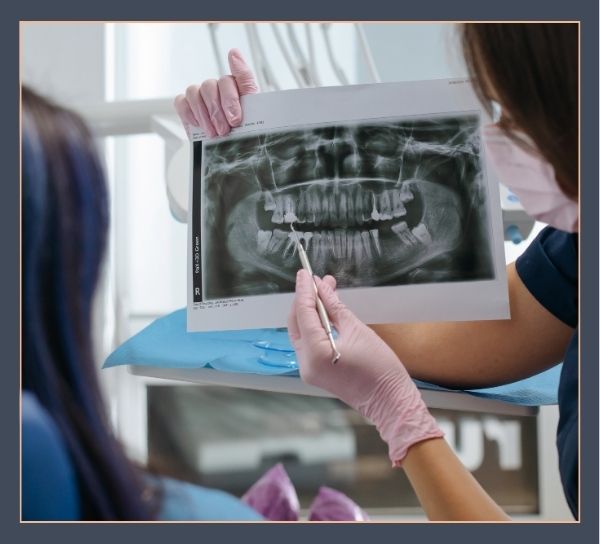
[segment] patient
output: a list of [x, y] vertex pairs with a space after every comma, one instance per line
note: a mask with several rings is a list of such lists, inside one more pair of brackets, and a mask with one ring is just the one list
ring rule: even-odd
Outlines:
[[[107, 241], [109, 214], [107, 187], [91, 133], [77, 114], [49, 102], [28, 88], [23, 88], [22, 174], [23, 178], [23, 296], [22, 495], [24, 520], [261, 520], [293, 521], [298, 519], [300, 508], [295, 490], [282, 465], [276, 465], [251, 487], [241, 500], [222, 491], [204, 488], [157, 475], [132, 463], [113, 434], [101, 394], [92, 349], [92, 303]], [[322, 486], [309, 509], [308, 520], [366, 520], [366, 515], [347, 496]]]
[[45, 100], [30, 89], [23, 88], [23, 129], [22, 152], [23, 191], [23, 425], [23, 516], [24, 520], [57, 519], [109, 520], [189, 519], [203, 520], [252, 520], [263, 519], [252, 508], [226, 493], [151, 475], [128, 460], [121, 445], [113, 435], [102, 398], [93, 357], [91, 327], [92, 303], [107, 241], [109, 210], [107, 187], [91, 134], [78, 116]]

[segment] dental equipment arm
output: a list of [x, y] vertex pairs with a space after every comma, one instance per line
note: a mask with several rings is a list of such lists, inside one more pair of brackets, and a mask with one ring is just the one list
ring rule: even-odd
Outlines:
[[[461, 463], [443, 439], [443, 434], [427, 409], [417, 388], [400, 361], [386, 344], [364, 324], [340, 301], [332, 287], [334, 279], [316, 280], [318, 293], [314, 292], [312, 277], [302, 269], [297, 275], [296, 294], [288, 322], [288, 331], [296, 352], [302, 379], [309, 384], [325, 389], [355, 409], [375, 425], [381, 437], [388, 445], [390, 459], [395, 467], [403, 467], [428, 517], [437, 520], [507, 520], [506, 515], [485, 492]], [[338, 333], [337, 342], [341, 353], [340, 364], [335, 366], [330, 364], [331, 351], [327, 337], [320, 322], [316, 307], [317, 296], [321, 299]]]
[[451, 387], [467, 388], [492, 386], [522, 379], [547, 369], [561, 360], [572, 335], [573, 330], [545, 309], [526, 288], [520, 279], [513, 263], [507, 267], [511, 317], [507, 320], [437, 323], [378, 324], [370, 326], [393, 350], [413, 377]]

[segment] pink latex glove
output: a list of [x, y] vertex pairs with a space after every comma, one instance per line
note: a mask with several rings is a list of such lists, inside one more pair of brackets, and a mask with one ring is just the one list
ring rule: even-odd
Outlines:
[[200, 85], [191, 85], [186, 89], [185, 94], [181, 94], [176, 97], [174, 103], [176, 111], [184, 125], [199, 126], [210, 137], [223, 136], [229, 133], [232, 127], [240, 126], [242, 119], [241, 96], [259, 92], [252, 72], [246, 63], [238, 49], [231, 49], [228, 55], [228, 59], [231, 75], [223, 76], [219, 80], [213, 79], [206, 80]]
[[388, 444], [390, 458], [394, 466], [399, 466], [413, 444], [444, 435], [427, 409], [418, 390], [402, 364], [390, 347], [371, 329], [357, 318], [339, 299], [333, 288], [333, 278], [326, 277], [326, 281], [316, 278], [319, 294], [338, 335], [335, 342], [342, 356], [336, 365], [331, 365], [332, 349], [319, 318], [315, 304], [316, 300], [312, 280], [307, 271], [299, 270], [296, 280], [296, 293], [288, 322], [288, 331], [297, 355], [301, 377], [306, 383], [325, 389], [355, 409], [374, 424], [383, 440]]

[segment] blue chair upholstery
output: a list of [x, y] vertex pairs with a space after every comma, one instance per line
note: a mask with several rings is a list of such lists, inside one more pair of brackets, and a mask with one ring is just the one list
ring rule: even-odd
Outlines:
[[28, 392], [23, 392], [22, 401], [22, 517], [24, 521], [39, 520], [80, 520], [80, 501], [75, 472], [59, 430], [49, 414], [41, 405], [35, 396]]
[[[41, 405], [35, 396], [24, 391], [22, 401], [22, 514], [23, 521], [77, 520], [81, 519], [80, 497], [75, 473], [61, 435], [51, 416]], [[166, 478], [157, 479], [149, 476], [150, 480], [161, 485], [163, 492], [163, 500], [159, 516], [159, 520], [259, 520], [263, 519], [259, 514], [235, 497], [224, 492]]]

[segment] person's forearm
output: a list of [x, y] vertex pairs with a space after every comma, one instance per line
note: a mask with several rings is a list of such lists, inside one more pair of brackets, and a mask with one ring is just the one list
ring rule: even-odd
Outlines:
[[393, 349], [413, 377], [453, 387], [480, 387], [515, 381], [539, 372], [560, 361], [573, 331], [542, 307], [521, 282], [513, 265], [507, 268], [511, 319], [496, 321], [417, 323], [372, 325], [372, 329]]
[[510, 519], [505, 513], [491, 498], [462, 464], [443, 438], [436, 438], [417, 443], [410, 448], [402, 464], [404, 470], [429, 520], [457, 521], [478, 520], [505, 521]]

